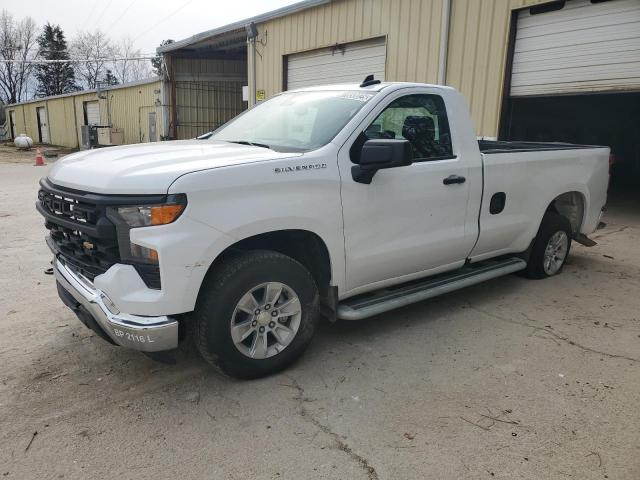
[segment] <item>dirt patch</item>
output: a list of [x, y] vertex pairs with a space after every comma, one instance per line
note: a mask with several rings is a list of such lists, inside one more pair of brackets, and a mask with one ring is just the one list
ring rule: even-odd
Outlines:
[[64, 156], [77, 151], [77, 149], [72, 149], [65, 147], [50, 145], [37, 145], [28, 150], [22, 150], [18, 149], [10, 142], [0, 143], [0, 164], [33, 164], [35, 161], [36, 149], [39, 148], [43, 155], [45, 163], [51, 163]]

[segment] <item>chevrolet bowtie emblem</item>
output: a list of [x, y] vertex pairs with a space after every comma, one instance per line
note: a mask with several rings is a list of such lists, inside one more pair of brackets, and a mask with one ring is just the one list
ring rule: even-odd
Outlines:
[[83, 242], [83, 247], [88, 250], [94, 249], [94, 244], [90, 242], [86, 241]]

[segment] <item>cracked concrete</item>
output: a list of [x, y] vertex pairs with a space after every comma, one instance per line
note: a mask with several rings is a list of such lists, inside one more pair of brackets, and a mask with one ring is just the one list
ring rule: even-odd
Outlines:
[[244, 383], [214, 373], [192, 351], [181, 351], [177, 365], [161, 365], [140, 354], [107, 345], [83, 327], [58, 299], [52, 278], [43, 274], [51, 257], [43, 241], [42, 220], [34, 210], [38, 178], [47, 170], [25, 163], [0, 162], [0, 473], [6, 479], [163, 479], [416, 479], [640, 479], [640, 254], [640, 202], [613, 202], [605, 217], [608, 227], [594, 236], [599, 245], [590, 249], [575, 244], [568, 264], [560, 277], [534, 282], [515, 276], [502, 278], [365, 321], [322, 326], [304, 358], [282, 375]]
[[353, 450], [343, 439], [339, 434], [331, 430], [329, 426], [322, 423], [311, 413], [307, 409], [304, 404], [312, 400], [305, 396], [304, 388], [301, 387], [298, 381], [294, 378], [285, 374], [292, 382], [292, 387], [296, 389], [297, 393], [296, 399], [299, 403], [299, 412], [300, 416], [312, 423], [321, 431], [333, 439], [338, 449], [344, 452], [365, 471], [369, 480], [378, 480], [378, 476], [376, 470], [372, 467], [367, 459], [356, 453]]
[[[612, 358], [619, 358], [628, 360], [635, 363], [640, 363], [640, 359], [631, 357], [624, 355], [601, 351], [596, 349], [579, 344], [567, 337], [557, 333], [547, 326], [543, 327], [514, 320], [482, 310], [470, 304], [469, 307], [478, 312], [504, 322], [506, 322], [518, 325], [538, 331], [544, 331], [557, 339], [584, 351]], [[522, 314], [528, 321], [533, 321], [528, 315]]]

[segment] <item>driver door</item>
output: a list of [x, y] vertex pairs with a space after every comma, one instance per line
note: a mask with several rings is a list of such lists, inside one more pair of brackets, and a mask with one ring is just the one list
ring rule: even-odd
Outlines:
[[[477, 226], [471, 232], [466, 224], [470, 182], [446, 184], [442, 180], [452, 175], [466, 179], [468, 175], [468, 159], [456, 152], [444, 100], [440, 95], [421, 89], [407, 89], [396, 92], [370, 114], [340, 150], [339, 159], [344, 225], [347, 295], [461, 267], [476, 240]], [[414, 156], [412, 165], [377, 171], [370, 185], [358, 183], [352, 179], [351, 168], [358, 161], [359, 149], [364, 141], [376, 138], [393, 138], [410, 140]]]

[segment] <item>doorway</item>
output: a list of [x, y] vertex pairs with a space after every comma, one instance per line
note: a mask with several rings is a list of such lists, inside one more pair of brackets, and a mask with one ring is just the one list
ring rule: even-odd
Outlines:
[[39, 138], [39, 142], [45, 144], [50, 143], [49, 133], [47, 112], [46, 107], [37, 107], [36, 111], [37, 115], [38, 128]]

